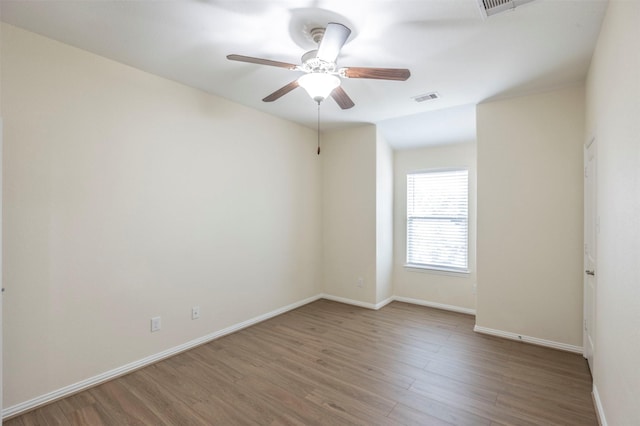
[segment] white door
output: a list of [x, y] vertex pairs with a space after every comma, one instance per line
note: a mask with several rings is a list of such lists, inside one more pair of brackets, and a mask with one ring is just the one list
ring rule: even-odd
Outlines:
[[3, 169], [2, 171], [3, 135], [2, 119], [0, 116], [0, 424], [2, 424], [2, 404], [3, 394], [2, 390], [3, 380], [2, 367], [3, 363], [2, 352], [3, 354], [2, 341], [2, 313], [3, 293], [4, 291], [2, 277], [3, 272], [2, 269], [3, 260], [2, 251], [2, 243], [1, 245], [2, 237], [2, 197], [3, 193], [2, 188], [3, 186], [2, 181]]
[[3, 259], [2, 252], [2, 213], [2, 198], [3, 194], [2, 187], [3, 189], [2, 179], [3, 171], [2, 166], [3, 158], [2, 160], [3, 146], [3, 124], [1, 116], [0, 118], [0, 424], [2, 424], [2, 406], [3, 394], [2, 390], [3, 384], [3, 375], [2, 371], [3, 359], [2, 355], [3, 351], [2, 338], [2, 315], [3, 294], [4, 290], [2, 278], [3, 271], [2, 270]]
[[3, 359], [2, 355], [3, 351], [2, 338], [2, 315], [3, 294], [4, 290], [2, 278], [3, 271], [2, 270], [3, 259], [2, 252], [2, 243], [1, 245], [2, 237], [2, 202], [3, 190], [2, 177], [3, 173], [2, 166], [3, 159], [2, 155], [3, 151], [3, 122], [0, 116], [0, 424], [2, 424], [2, 406], [3, 394], [2, 390], [3, 384], [3, 375], [2, 371]]
[[585, 149], [584, 214], [584, 330], [583, 340], [584, 344], [584, 355], [592, 372], [595, 348], [596, 292], [597, 278], [596, 274], [598, 217], [597, 218], [596, 165], [596, 146], [595, 139], [591, 139]]

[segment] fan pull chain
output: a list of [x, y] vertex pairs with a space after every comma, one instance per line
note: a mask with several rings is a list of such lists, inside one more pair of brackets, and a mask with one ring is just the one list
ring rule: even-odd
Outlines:
[[318, 101], [317, 104], [317, 130], [317, 153], [319, 156], [321, 151], [320, 146], [320, 101]]

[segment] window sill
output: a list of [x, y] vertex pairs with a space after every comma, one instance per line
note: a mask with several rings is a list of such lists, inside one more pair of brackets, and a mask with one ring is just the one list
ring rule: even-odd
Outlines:
[[467, 277], [471, 274], [469, 270], [461, 270], [441, 268], [420, 265], [412, 264], [405, 264], [404, 267], [407, 270], [413, 272], [432, 273], [451, 276], [463, 277]]

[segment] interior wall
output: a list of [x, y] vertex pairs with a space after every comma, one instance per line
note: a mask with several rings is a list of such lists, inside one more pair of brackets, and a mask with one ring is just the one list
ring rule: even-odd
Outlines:
[[594, 392], [599, 398], [606, 423], [610, 425], [634, 425], [640, 418], [638, 399], [640, 392], [640, 372], [637, 355], [640, 351], [640, 237], [640, 28], [640, 2], [611, 0], [609, 4], [587, 79], [587, 134], [595, 137], [597, 148], [597, 180], [598, 214], [600, 221], [597, 248], [597, 292], [594, 367]]
[[[416, 149], [396, 151], [394, 163], [395, 208], [394, 217], [394, 287], [396, 296], [453, 307], [473, 310], [476, 306], [474, 285], [476, 280], [476, 143], [461, 143]], [[449, 273], [411, 268], [406, 268], [406, 175], [415, 171], [456, 167], [468, 167], [469, 174], [469, 274]]]
[[571, 88], [541, 94], [480, 104], [477, 108], [478, 190], [478, 211], [477, 260], [478, 284], [476, 324], [480, 327], [575, 346], [582, 347], [583, 286], [583, 182], [584, 106], [584, 88]]
[[323, 196], [323, 269], [324, 291], [328, 295], [368, 304], [376, 303], [376, 165], [376, 128], [373, 124], [364, 126], [324, 133], [322, 138]]
[[377, 130], [376, 149], [376, 270], [376, 303], [381, 303], [393, 296], [393, 181], [393, 164], [394, 154], [381, 132]]
[[[321, 166], [315, 151], [314, 131], [4, 24], [2, 28], [2, 108], [4, 123], [4, 271], [5, 294], [4, 327], [4, 404], [5, 408], [321, 293]], [[151, 334], [150, 317], [162, 316], [162, 330]], [[191, 306], [200, 305], [201, 319], [191, 321]]]

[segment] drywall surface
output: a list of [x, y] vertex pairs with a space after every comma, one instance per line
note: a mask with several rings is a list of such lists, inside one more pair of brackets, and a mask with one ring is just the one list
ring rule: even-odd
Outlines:
[[604, 416], [608, 425], [636, 425], [640, 416], [638, 400], [640, 393], [640, 369], [637, 364], [640, 348], [640, 100], [640, 2], [612, 0], [609, 5], [587, 79], [587, 135], [595, 138], [597, 154], [597, 187], [599, 226], [597, 238], [597, 291], [594, 364], [594, 387], [600, 397]]
[[[476, 281], [475, 265], [476, 253], [476, 143], [461, 143], [416, 149], [395, 151], [395, 170], [394, 255], [394, 284], [396, 296], [403, 297], [465, 309], [475, 309], [476, 304], [473, 285]], [[407, 192], [406, 177], [408, 173], [417, 171], [467, 167], [469, 172], [469, 274], [448, 273], [410, 268], [406, 268], [406, 200]]]
[[323, 133], [322, 144], [323, 184], [323, 268], [324, 292], [330, 295], [370, 304], [376, 303], [376, 144], [376, 128], [372, 124], [359, 127]]
[[[4, 24], [2, 28], [2, 107], [4, 123], [4, 283], [6, 288], [4, 318], [4, 408], [60, 388], [321, 293], [321, 166], [315, 151], [314, 131]], [[161, 316], [162, 330], [150, 334], [150, 317]], [[191, 306], [200, 306], [200, 319], [191, 321]]]
[[376, 151], [376, 276], [376, 303], [380, 303], [390, 298], [393, 294], [393, 196], [393, 165], [394, 159], [393, 152], [381, 132], [377, 130]]
[[482, 104], [477, 106], [478, 199], [477, 271], [478, 275], [477, 326], [569, 345], [582, 346], [583, 287], [583, 155], [584, 133], [584, 88], [572, 88], [547, 93]]

